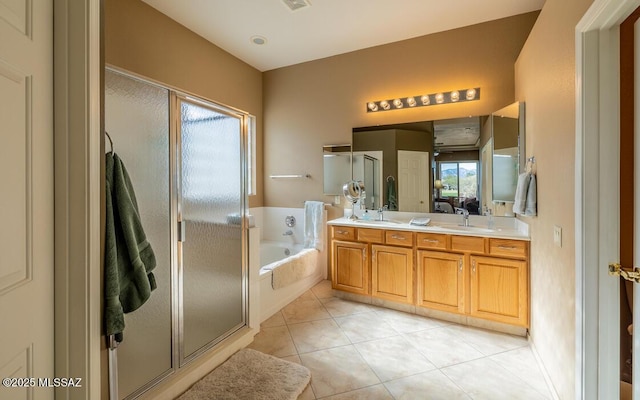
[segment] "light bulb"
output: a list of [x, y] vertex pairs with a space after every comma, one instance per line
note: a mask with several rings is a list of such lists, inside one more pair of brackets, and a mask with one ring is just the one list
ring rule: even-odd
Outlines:
[[393, 102], [395, 107], [398, 108], [403, 108], [403, 104], [401, 100], [399, 99], [395, 99]]
[[379, 103], [381, 107], [385, 110], [389, 110], [390, 108], [390, 104], [385, 100], [384, 100]]
[[408, 105], [411, 107], [414, 107], [416, 105], [416, 101], [414, 97], [408, 97], [406, 100]]
[[460, 96], [458, 91], [453, 91], [450, 93], [450, 97], [452, 102], [455, 102], [459, 101]]
[[369, 102], [367, 106], [370, 111], [377, 111], [378, 109], [378, 107], [375, 102]]
[[424, 95], [420, 97], [423, 105], [429, 105], [430, 103], [430, 99], [428, 95]]
[[476, 96], [476, 90], [474, 89], [468, 89], [466, 92], [466, 99], [469, 100], [474, 100]]
[[444, 102], [444, 95], [441, 93], [437, 93], [435, 96], [436, 103], [440, 104]]

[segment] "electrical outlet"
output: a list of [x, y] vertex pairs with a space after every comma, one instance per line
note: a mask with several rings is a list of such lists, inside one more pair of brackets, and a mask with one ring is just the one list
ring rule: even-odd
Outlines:
[[334, 197], [334, 203], [335, 205], [339, 205], [341, 202], [341, 196], [337, 195], [335, 196]]
[[554, 225], [554, 244], [559, 247], [562, 247], [562, 229], [560, 226]]

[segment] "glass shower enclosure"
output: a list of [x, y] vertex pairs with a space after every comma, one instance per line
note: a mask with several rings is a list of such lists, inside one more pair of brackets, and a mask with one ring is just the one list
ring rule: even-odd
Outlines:
[[211, 348], [223, 345], [224, 339], [247, 325], [248, 298], [246, 209], [247, 177], [246, 146], [248, 114], [186, 95], [115, 70], [107, 69], [105, 76], [105, 126], [113, 141], [114, 150], [123, 161], [132, 181], [145, 233], [155, 252], [157, 264], [154, 270], [157, 286], [150, 298], [141, 308], [125, 316], [124, 340], [117, 349], [118, 399], [135, 398]]

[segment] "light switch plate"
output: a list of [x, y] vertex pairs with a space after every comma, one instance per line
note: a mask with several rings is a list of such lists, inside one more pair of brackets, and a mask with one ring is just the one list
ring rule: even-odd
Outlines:
[[337, 195], [335, 196], [334, 197], [334, 203], [335, 205], [339, 205], [341, 202], [341, 196]]
[[562, 229], [560, 226], [554, 225], [554, 244], [559, 247], [562, 247]]

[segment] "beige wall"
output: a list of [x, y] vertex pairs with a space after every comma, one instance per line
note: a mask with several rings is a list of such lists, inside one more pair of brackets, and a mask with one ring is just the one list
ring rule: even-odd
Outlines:
[[[575, 27], [593, 0], [547, 0], [533, 29], [516, 63], [516, 99], [526, 103], [526, 143], [527, 157], [536, 156], [538, 207], [538, 218], [523, 218], [531, 227], [531, 337], [561, 399], [573, 399], [575, 391], [575, 242], [574, 197], [575, 101]], [[553, 240], [554, 225], [562, 226], [562, 248], [555, 246]]]
[[216, 46], [139, 0], [105, 0], [105, 57], [106, 63], [217, 103], [236, 108], [256, 116], [257, 120], [257, 195], [250, 197], [250, 206], [254, 207], [263, 205], [262, 152], [262, 129], [263, 125], [262, 104], [262, 73]]
[[[514, 63], [538, 13], [536, 12], [376, 47], [271, 71], [264, 73], [264, 100], [265, 130], [264, 164], [265, 184], [264, 201], [266, 206], [301, 207], [306, 199], [332, 201], [334, 197], [324, 197], [322, 193], [322, 145], [351, 142], [352, 128], [406, 122], [434, 120], [473, 115], [486, 115], [514, 101]], [[366, 101], [466, 88], [481, 87], [481, 100], [473, 102], [415, 108], [368, 114], [365, 107]], [[312, 179], [290, 180], [271, 180], [267, 177], [272, 174], [298, 174], [311, 173]]]

